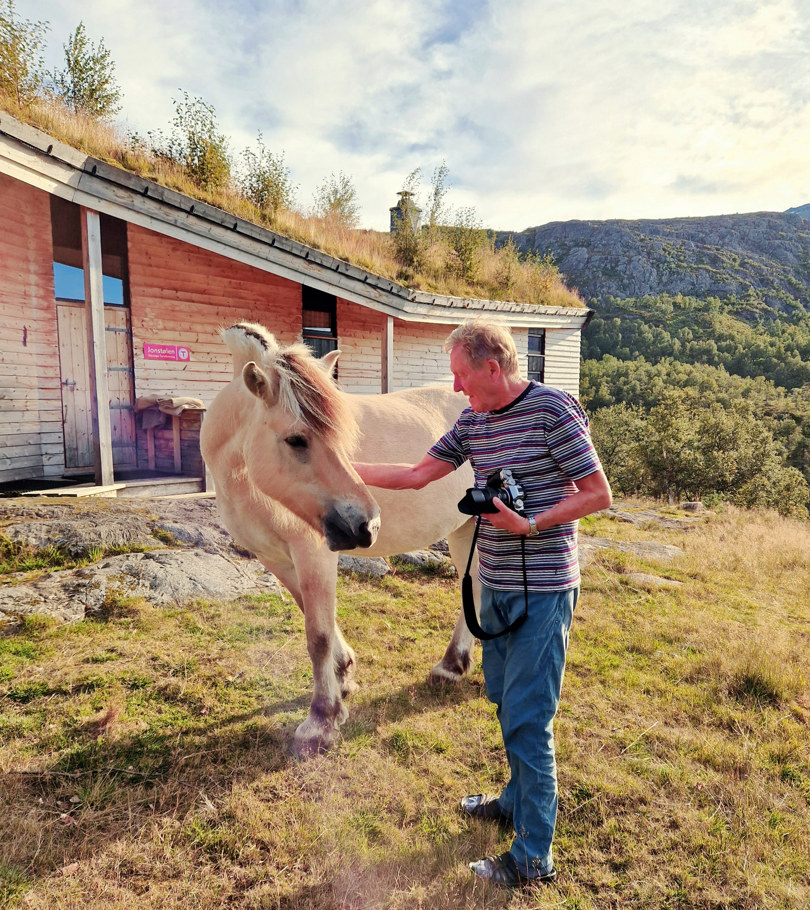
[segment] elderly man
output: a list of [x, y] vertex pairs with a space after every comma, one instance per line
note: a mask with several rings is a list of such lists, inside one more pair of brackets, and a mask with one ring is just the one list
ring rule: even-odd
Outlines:
[[495, 323], [475, 319], [457, 328], [446, 341], [455, 388], [470, 400], [454, 427], [415, 465], [355, 464], [366, 484], [389, 489], [419, 489], [470, 461], [479, 487], [494, 470], [509, 468], [524, 492], [522, 515], [495, 498], [496, 513], [482, 515], [478, 543], [482, 588], [481, 627], [494, 637], [482, 641], [482, 662], [488, 698], [496, 704], [511, 775], [501, 794], [466, 796], [460, 807], [469, 816], [511, 824], [516, 835], [509, 851], [469, 864], [473, 872], [483, 879], [509, 887], [555, 880], [552, 850], [558, 799], [553, 723], [559, 704], [569, 633], [580, 584], [577, 548], [577, 519], [610, 506], [612, 493], [590, 438], [587, 417], [575, 399], [563, 391], [521, 378], [515, 344], [508, 330]]

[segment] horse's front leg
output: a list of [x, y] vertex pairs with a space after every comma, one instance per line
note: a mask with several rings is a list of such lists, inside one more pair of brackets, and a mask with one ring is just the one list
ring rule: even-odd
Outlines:
[[299, 579], [300, 605], [304, 615], [307, 645], [313, 671], [313, 696], [308, 716], [297, 729], [294, 736], [295, 750], [301, 758], [329, 749], [339, 738], [339, 727], [349, 716], [342, 699], [354, 689], [353, 676], [355, 656], [336, 626], [336, 598], [337, 554], [327, 552], [313, 562], [296, 560], [296, 572]]

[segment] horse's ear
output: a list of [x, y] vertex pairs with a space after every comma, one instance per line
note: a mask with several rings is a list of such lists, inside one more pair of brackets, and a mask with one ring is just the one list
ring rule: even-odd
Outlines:
[[278, 396], [278, 378], [274, 371], [269, 377], [254, 361], [246, 363], [242, 371], [242, 376], [246, 386], [250, 392], [265, 402], [270, 408], [275, 404]]
[[341, 350], [333, 350], [324, 355], [321, 359], [320, 362], [321, 367], [334, 379], [338, 359], [341, 353]]

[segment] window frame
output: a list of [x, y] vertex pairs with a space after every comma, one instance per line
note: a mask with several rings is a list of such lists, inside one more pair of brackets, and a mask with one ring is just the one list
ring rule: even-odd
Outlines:
[[[527, 335], [527, 378], [542, 383], [545, 381], [546, 350], [546, 328], [529, 328]], [[539, 339], [539, 343], [538, 347], [532, 348], [532, 339]]]
[[[303, 341], [310, 349], [316, 357], [322, 357], [326, 354], [338, 348], [337, 319], [337, 305], [336, 296], [302, 284], [302, 329], [301, 336]], [[307, 325], [307, 313], [325, 313], [328, 317], [329, 326]]]
[[[50, 200], [51, 216], [52, 258], [55, 300], [62, 302], [85, 303], [83, 259], [81, 231], [81, 208], [76, 204], [53, 195]], [[100, 212], [100, 223], [102, 262], [102, 281], [104, 305], [129, 307], [127, 244], [127, 223]]]

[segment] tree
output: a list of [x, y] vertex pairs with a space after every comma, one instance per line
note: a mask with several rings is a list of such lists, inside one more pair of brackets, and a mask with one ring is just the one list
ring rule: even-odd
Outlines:
[[230, 178], [231, 164], [227, 148], [227, 139], [219, 130], [213, 106], [205, 102], [200, 97], [190, 98], [187, 92], [183, 92], [183, 100], [171, 99], [175, 109], [172, 136], [165, 150], [157, 148], [158, 153], [180, 163], [189, 178], [203, 190], [224, 189]]
[[356, 227], [359, 222], [360, 207], [357, 198], [357, 191], [350, 177], [341, 171], [336, 176], [334, 172], [320, 184], [314, 195], [316, 214], [320, 217], [334, 221], [347, 227]]
[[102, 38], [96, 46], [87, 37], [84, 25], [81, 21], [63, 48], [65, 55], [65, 68], [60, 71], [55, 71], [52, 77], [56, 94], [77, 113], [81, 112], [96, 118], [109, 118], [119, 111], [121, 94], [114, 75], [115, 66]]
[[488, 233], [482, 229], [481, 223], [474, 208], [470, 207], [463, 207], [456, 212], [454, 225], [449, 228], [447, 234], [450, 245], [457, 259], [457, 269], [461, 277], [468, 281], [474, 281], [477, 276], [482, 254], [488, 240]]
[[810, 502], [810, 487], [800, 471], [791, 467], [785, 467], [777, 458], [771, 458], [763, 466], [762, 470], [732, 495], [732, 500], [735, 504], [749, 508], [762, 507], [774, 509], [784, 516], [802, 519], [807, 519]]
[[600, 409], [593, 417], [590, 426], [592, 438], [601, 460], [606, 474], [615, 492], [626, 495], [637, 493], [643, 488], [644, 482], [639, 442], [644, 438], [646, 418], [639, 408], [622, 404]]
[[446, 182], [449, 171], [445, 159], [434, 170], [430, 193], [427, 202], [427, 209], [428, 217], [427, 222], [428, 242], [433, 243], [438, 240], [439, 230], [447, 215], [445, 200], [448, 189]]
[[396, 258], [405, 270], [419, 271], [424, 264], [426, 244], [419, 221], [419, 210], [417, 199], [421, 178], [421, 169], [417, 167], [406, 177], [400, 196], [400, 214], [395, 223], [392, 237]]
[[495, 276], [496, 284], [506, 295], [510, 295], [515, 287], [521, 270], [519, 252], [512, 235], [509, 235], [505, 243], [496, 251], [497, 265]]
[[690, 398], [682, 390], [672, 389], [664, 395], [660, 404], [651, 410], [644, 424], [639, 452], [643, 483], [649, 493], [656, 496], [661, 496], [672, 502], [695, 489], [699, 485], [697, 464], [700, 441], [690, 404]]
[[290, 173], [284, 162], [284, 153], [275, 154], [265, 147], [261, 131], [257, 135], [258, 153], [248, 148], [243, 151], [244, 170], [240, 179], [241, 188], [246, 198], [259, 208], [271, 224], [281, 210], [293, 208], [295, 188], [291, 180]]
[[19, 108], [27, 107], [40, 95], [44, 82], [44, 59], [38, 53], [49, 27], [48, 23], [17, 19], [14, 0], [0, 0], [0, 89], [11, 97]]

